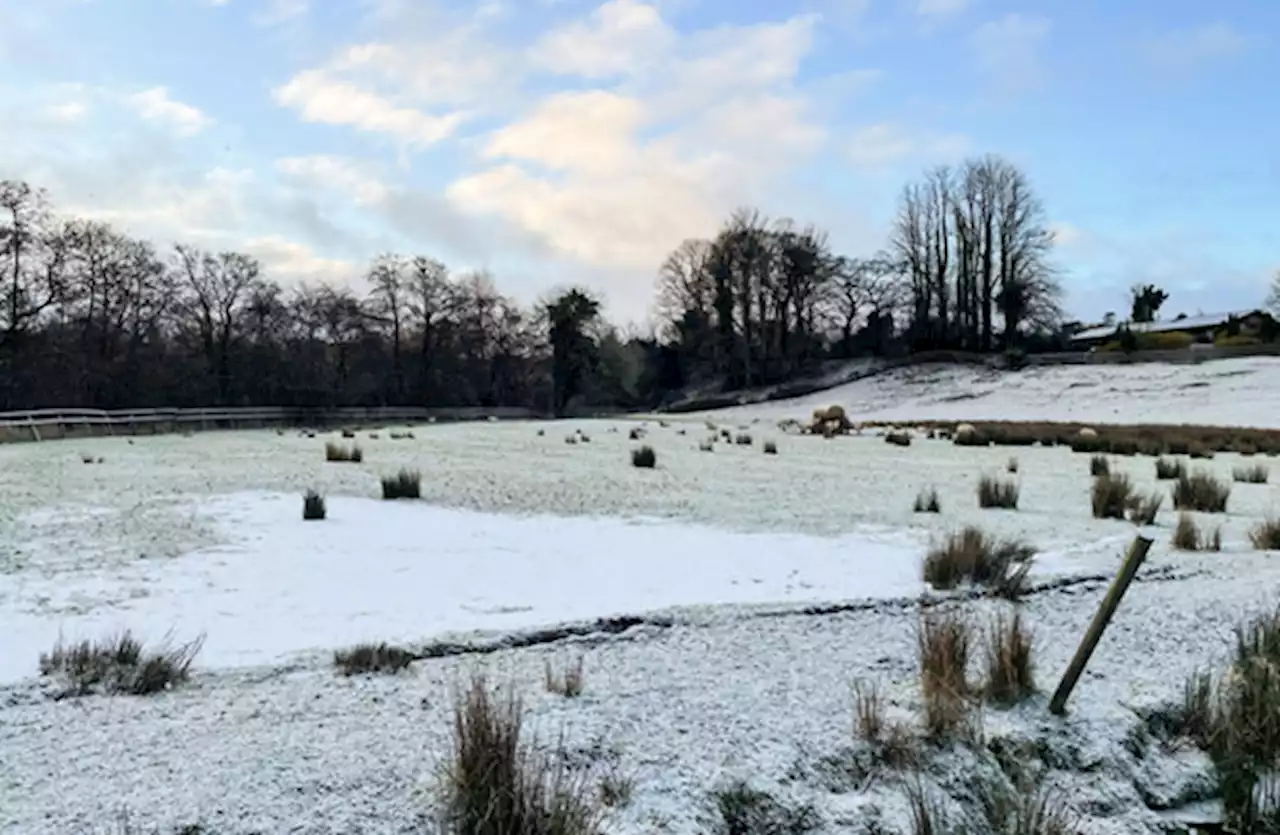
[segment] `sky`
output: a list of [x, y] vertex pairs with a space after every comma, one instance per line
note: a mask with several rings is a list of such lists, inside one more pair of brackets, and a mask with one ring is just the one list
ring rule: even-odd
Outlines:
[[927, 168], [993, 152], [1023, 169], [1048, 210], [1070, 316], [1087, 320], [1127, 308], [1127, 288], [1150, 281], [1169, 291], [1165, 315], [1256, 307], [1280, 261], [1280, 112], [1273, 84], [1280, 75], [1280, 2], [1253, 0], [691, 0], [0, 0], [0, 175], [46, 188], [56, 211], [101, 219], [152, 241], [248, 252], [280, 283], [325, 282], [361, 289], [369, 260], [383, 252], [431, 255], [457, 270], [490, 269], [500, 289], [526, 302], [573, 283], [600, 291], [614, 320], [639, 323], [649, 315], [661, 259], [687, 237], [711, 237], [736, 206], [825, 228], [837, 252], [867, 256], [884, 246], [899, 192]]

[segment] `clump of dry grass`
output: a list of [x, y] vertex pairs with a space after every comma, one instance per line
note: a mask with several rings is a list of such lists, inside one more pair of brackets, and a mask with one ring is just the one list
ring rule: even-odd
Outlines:
[[1243, 467], [1238, 467], [1233, 469], [1233, 478], [1235, 482], [1251, 484], [1267, 484], [1269, 477], [1269, 468], [1264, 464], [1259, 463], [1251, 466]]
[[1019, 471], [1019, 460], [1015, 457], [1010, 457], [1006, 464], [1006, 469], [1009, 474], [1017, 474]]
[[1174, 459], [1158, 458], [1155, 463], [1156, 477], [1160, 480], [1174, 480], [1186, 476], [1186, 467], [1183, 461], [1179, 459]]
[[784, 803], [767, 792], [750, 787], [744, 780], [738, 780], [712, 791], [711, 798], [716, 815], [709, 835], [788, 835], [804, 835], [821, 827], [822, 819], [814, 806], [808, 803], [794, 804]]
[[699, 442], [699, 450], [703, 452], [714, 452], [715, 443], [714, 439], [707, 439]]
[[1038, 787], [1015, 785], [1011, 789], [996, 781], [980, 780], [977, 785], [978, 801], [991, 832], [1003, 835], [1074, 835], [1079, 832], [1080, 816], [1072, 810], [1062, 792], [1046, 784]]
[[1263, 550], [1280, 550], [1280, 519], [1270, 517], [1260, 522], [1250, 530], [1249, 537], [1251, 542], [1256, 549]]
[[344, 462], [359, 463], [363, 461], [363, 452], [359, 445], [353, 444], [349, 447], [344, 445], [332, 442], [326, 442], [325, 447], [326, 461], [331, 462]]
[[740, 433], [735, 436], [734, 441], [735, 444], [741, 446], [749, 446], [753, 444], [753, 437], [748, 433]]
[[1214, 513], [1225, 513], [1231, 489], [1230, 483], [1221, 481], [1206, 471], [1198, 471], [1189, 475], [1184, 475], [1176, 481], [1172, 492], [1172, 496], [1175, 509]]
[[998, 589], [1009, 581], [1011, 568], [1020, 563], [1028, 564], [1034, 555], [1034, 549], [1019, 540], [1002, 541], [994, 539], [977, 527], [969, 525], [926, 553], [923, 568], [923, 579], [936, 589], [949, 590], [964, 582]]
[[914, 513], [940, 513], [940, 502], [939, 495], [936, 488], [931, 487], [918, 492], [914, 505]]
[[1000, 613], [995, 615], [987, 626], [985, 638], [987, 677], [985, 691], [987, 699], [998, 704], [1009, 705], [1015, 704], [1036, 693], [1032, 635], [1023, 622], [1020, 612], [1016, 612], [1010, 617]]
[[568, 665], [562, 670], [557, 671], [549, 660], [545, 663], [544, 682], [547, 691], [569, 698], [575, 698], [581, 695], [585, 686], [584, 656], [579, 656], [574, 662]]
[[1175, 549], [1186, 551], [1221, 551], [1221, 529], [1216, 527], [1211, 534], [1204, 536], [1190, 513], [1182, 512], [1179, 516], [1172, 537], [1172, 543]]
[[892, 431], [885, 434], [885, 442], [889, 444], [901, 447], [907, 447], [911, 445], [912, 439], [910, 433], [902, 431]]
[[763, 453], [771, 455], [778, 455], [778, 447], [775, 441], [770, 440], [763, 443]]
[[1134, 494], [1132, 482], [1125, 473], [1112, 473], [1108, 471], [1094, 478], [1091, 494], [1092, 515], [1096, 518], [1124, 519], [1127, 511], [1133, 502]]
[[314, 490], [310, 489], [304, 494], [303, 515], [303, 519], [307, 521], [324, 520], [327, 514], [326, 505], [324, 497]]
[[203, 644], [203, 637], [172, 647], [164, 646], [156, 650], [148, 650], [129, 630], [109, 639], [66, 644], [60, 639], [50, 651], [40, 656], [38, 666], [41, 675], [57, 679], [64, 685], [58, 697], [86, 696], [93, 693], [133, 695], [149, 695], [166, 691], [185, 683], [189, 678], [191, 667]]
[[1093, 455], [1090, 460], [1090, 472], [1092, 476], [1097, 477], [1106, 476], [1110, 474], [1110, 466], [1109, 459], [1104, 455]]
[[334, 655], [334, 664], [343, 675], [348, 676], [383, 673], [394, 674], [401, 672], [418, 658], [411, 651], [384, 643], [375, 644], [367, 643], [358, 645], [349, 649], [336, 651]]
[[909, 729], [902, 723], [887, 721], [884, 714], [884, 702], [878, 686], [864, 681], [856, 681], [853, 687], [854, 707], [854, 737], [869, 745], [878, 761], [891, 768], [907, 768], [916, 761], [917, 747]]
[[637, 427], [633, 427], [629, 432], [629, 439], [634, 441], [641, 440], [644, 436], [644, 429]]
[[1132, 497], [1129, 509], [1129, 518], [1135, 525], [1151, 525], [1155, 522], [1163, 502], [1163, 493], [1152, 492], [1145, 498], [1136, 495]]
[[401, 469], [395, 476], [385, 476], [381, 478], [382, 495], [384, 500], [411, 499], [417, 499], [421, 497], [421, 474], [415, 470]]
[[640, 447], [633, 449], [631, 453], [631, 459], [633, 467], [652, 469], [656, 467], [656, 453], [652, 446], [645, 445]]
[[452, 750], [442, 775], [444, 830], [454, 835], [596, 835], [603, 812], [593, 788], [586, 781], [572, 777], [562, 758], [544, 755], [525, 737], [523, 703], [512, 690], [504, 696], [490, 688], [483, 676], [475, 675], [467, 692], [455, 699]]
[[353, 439], [357, 436], [354, 430], [348, 429], [341, 429], [341, 436], [345, 439]]
[[977, 490], [979, 506], [986, 509], [994, 508], [1007, 509], [1017, 509], [1020, 492], [1017, 482], [984, 475], [980, 478]]
[[971, 729], [974, 706], [967, 673], [972, 643], [972, 628], [967, 618], [961, 612], [935, 610], [921, 613], [918, 629], [918, 653], [924, 709], [924, 722], [927, 735], [934, 740], [952, 739]]

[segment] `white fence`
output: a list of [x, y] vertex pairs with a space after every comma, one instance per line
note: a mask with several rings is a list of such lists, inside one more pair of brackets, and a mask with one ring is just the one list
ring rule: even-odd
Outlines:
[[344, 407], [331, 409], [275, 407], [151, 409], [110, 410], [66, 408], [0, 412], [0, 431], [11, 440], [37, 440], [65, 436], [69, 430], [78, 428], [93, 434], [134, 434], [141, 431], [189, 430], [275, 424], [291, 422], [323, 425], [427, 421], [435, 419], [450, 421], [497, 419], [533, 419], [541, 416], [531, 410], [515, 407], [438, 409], [419, 407]]

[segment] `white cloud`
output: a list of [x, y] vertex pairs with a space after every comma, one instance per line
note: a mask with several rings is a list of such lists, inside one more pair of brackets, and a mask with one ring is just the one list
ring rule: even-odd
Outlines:
[[969, 0], [916, 0], [915, 11], [919, 17], [932, 21], [936, 21], [957, 16], [968, 8]]
[[340, 286], [353, 284], [362, 277], [364, 265], [355, 261], [322, 257], [310, 247], [279, 235], [270, 235], [250, 238], [244, 242], [242, 248], [248, 254], [259, 260], [265, 273], [282, 282], [317, 282]]
[[310, 0], [266, 0], [264, 7], [254, 14], [253, 20], [256, 25], [263, 26], [274, 26], [293, 21], [306, 16], [309, 12], [311, 7]]
[[384, 202], [389, 188], [379, 179], [378, 174], [369, 167], [352, 160], [328, 155], [283, 158], [276, 161], [276, 169], [295, 182], [311, 190], [335, 189], [354, 197], [359, 204], [374, 205]]
[[1167, 32], [1144, 39], [1140, 45], [1140, 52], [1145, 59], [1161, 70], [1184, 70], [1217, 60], [1232, 57], [1245, 51], [1253, 45], [1254, 39], [1225, 23], [1217, 22], [1186, 29]]
[[201, 132], [212, 123], [212, 119], [197, 108], [171, 98], [166, 87], [158, 86], [126, 97], [125, 102], [146, 121], [166, 126], [174, 130], [179, 136], [189, 136]]
[[886, 122], [862, 127], [854, 132], [848, 145], [848, 158], [855, 167], [871, 171], [883, 171], [907, 162], [917, 165], [953, 163], [971, 151], [971, 144], [967, 137], [957, 134], [933, 134], [913, 132], [898, 124]]
[[1051, 31], [1051, 21], [1045, 17], [1012, 13], [997, 20], [989, 21], [978, 27], [970, 36], [970, 46], [981, 69], [997, 79], [1000, 86], [1010, 89], [1019, 89], [1034, 86], [1042, 80], [1043, 72], [1040, 61], [1040, 52]]
[[633, 74], [660, 61], [675, 42], [676, 34], [662, 19], [656, 7], [638, 0], [609, 0], [594, 11], [587, 20], [574, 22], [545, 34], [529, 49], [529, 58], [534, 67], [554, 73], [600, 79]]

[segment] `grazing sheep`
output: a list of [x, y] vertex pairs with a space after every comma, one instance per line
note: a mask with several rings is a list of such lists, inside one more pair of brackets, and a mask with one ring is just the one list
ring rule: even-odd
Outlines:
[[1098, 436], [1096, 431], [1090, 427], [1082, 427], [1079, 431], [1079, 437], [1085, 439], [1096, 439]]

